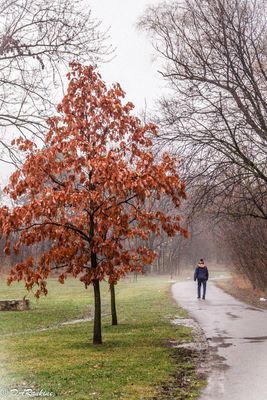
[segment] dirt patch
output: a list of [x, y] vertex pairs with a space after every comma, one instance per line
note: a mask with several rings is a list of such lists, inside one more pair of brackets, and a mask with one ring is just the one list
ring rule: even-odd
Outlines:
[[171, 348], [171, 355], [175, 361], [175, 371], [169, 382], [164, 382], [158, 390], [157, 395], [151, 399], [154, 400], [181, 400], [198, 399], [201, 389], [206, 386], [206, 379], [209, 372], [209, 361], [210, 355], [208, 342], [199, 325], [193, 319], [177, 317], [176, 319], [172, 321], [175, 324], [180, 324], [192, 328], [193, 332], [193, 342], [178, 342], [173, 339], [167, 342], [167, 346]]
[[176, 370], [171, 379], [167, 382], [163, 383], [159, 389], [157, 395], [151, 399], [154, 400], [181, 400], [198, 399], [200, 391], [206, 384], [206, 375], [199, 372], [198, 367], [200, 363], [200, 355], [198, 351], [185, 348], [177, 347], [173, 349], [172, 356], [175, 360]]
[[[253, 310], [257, 311], [257, 308], [267, 309], [267, 291], [263, 292], [261, 291], [255, 290], [247, 283], [243, 280], [235, 278], [237, 277], [233, 277], [228, 279], [215, 281], [215, 284], [222, 289], [227, 293], [240, 300], [252, 306], [257, 307], [256, 309], [254, 308]], [[259, 299], [266, 299], [266, 301], [262, 301]], [[253, 308], [248, 308], [251, 309]]]

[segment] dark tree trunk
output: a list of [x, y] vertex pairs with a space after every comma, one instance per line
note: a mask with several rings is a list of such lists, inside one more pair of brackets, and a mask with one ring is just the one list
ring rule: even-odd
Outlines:
[[[98, 279], [93, 280], [94, 294], [94, 323], [93, 340], [93, 344], [98, 345], [98, 344], [102, 344], [102, 339], [101, 318], [101, 303], [100, 284]], [[90, 228], [89, 235], [91, 239], [94, 237], [94, 218], [92, 213], [90, 216]], [[98, 268], [97, 267], [97, 257], [96, 253], [92, 252], [91, 253], [91, 267], [94, 269]]]
[[110, 285], [111, 301], [111, 307], [112, 321], [112, 325], [118, 325], [117, 315], [116, 308], [115, 288], [114, 284], [111, 283]]
[[94, 288], [94, 301], [95, 305], [94, 322], [93, 342], [93, 344], [102, 344], [102, 340], [101, 323], [101, 303], [100, 288], [100, 284], [98, 280], [95, 280], [93, 284]]

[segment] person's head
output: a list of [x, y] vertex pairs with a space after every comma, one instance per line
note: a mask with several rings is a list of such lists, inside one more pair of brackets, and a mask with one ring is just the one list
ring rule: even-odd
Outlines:
[[199, 263], [204, 264], [204, 260], [202, 259], [200, 259]]

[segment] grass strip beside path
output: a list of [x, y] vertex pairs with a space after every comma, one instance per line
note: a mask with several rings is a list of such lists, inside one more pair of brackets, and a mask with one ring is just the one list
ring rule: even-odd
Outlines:
[[[37, 300], [31, 297], [31, 310], [23, 312], [0, 312], [0, 382], [9, 388], [32, 388], [55, 393], [57, 399], [72, 400], [107, 400], [118, 399], [122, 400], [155, 399], [196, 399], [201, 383], [198, 379], [195, 369], [195, 355], [177, 351], [168, 345], [170, 339], [178, 342], [191, 341], [191, 330], [182, 326], [174, 326], [170, 322], [177, 314], [177, 307], [171, 297], [167, 278], [140, 277], [137, 282], [123, 281], [116, 286], [119, 326], [111, 326], [109, 290], [106, 284], [101, 285], [103, 304], [103, 345], [94, 347], [91, 343], [92, 331], [92, 322], [88, 322], [62, 326], [61, 323], [69, 320], [91, 317], [93, 297], [91, 288], [86, 290], [78, 280], [68, 279], [64, 286], [51, 279], [48, 285], [49, 292], [48, 297]], [[25, 293], [22, 285], [17, 284], [10, 288], [5, 287], [5, 282], [0, 281], [1, 298], [21, 298]], [[40, 332], [40, 329], [51, 327], [49, 330]]]
[[248, 282], [244, 282], [242, 279], [238, 279], [234, 277], [224, 280], [220, 280], [216, 281], [216, 285], [227, 293], [239, 300], [252, 306], [258, 308], [267, 309], [267, 301], [261, 301], [260, 298], [267, 299], [267, 290], [265, 291], [256, 290], [251, 287]]

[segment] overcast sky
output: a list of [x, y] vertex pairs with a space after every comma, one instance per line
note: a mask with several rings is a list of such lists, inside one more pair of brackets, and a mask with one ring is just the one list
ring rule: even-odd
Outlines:
[[127, 95], [127, 99], [131, 101], [135, 104], [138, 112], [145, 107], [146, 102], [149, 109], [153, 107], [153, 99], [157, 98], [163, 90], [163, 83], [157, 71], [160, 65], [153, 60], [153, 49], [147, 36], [144, 32], [140, 32], [136, 27], [137, 20], [143, 13], [147, 5], [159, 3], [161, 1], [151, 0], [89, 0], [93, 15], [100, 19], [104, 28], [110, 27], [110, 40], [112, 45], [117, 48], [115, 52], [116, 56], [112, 61], [101, 66], [100, 72], [107, 83], [119, 82]]

